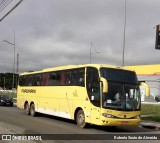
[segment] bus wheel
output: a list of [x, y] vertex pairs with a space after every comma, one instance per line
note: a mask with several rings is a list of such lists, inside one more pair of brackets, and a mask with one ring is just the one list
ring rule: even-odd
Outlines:
[[80, 128], [85, 128], [86, 124], [85, 120], [85, 116], [83, 110], [79, 110], [76, 116], [76, 120], [77, 124]]
[[27, 102], [25, 105], [25, 114], [28, 115], [30, 114], [29, 104]]
[[30, 115], [34, 117], [36, 112], [35, 111], [35, 105], [33, 104], [31, 104], [30, 111]]

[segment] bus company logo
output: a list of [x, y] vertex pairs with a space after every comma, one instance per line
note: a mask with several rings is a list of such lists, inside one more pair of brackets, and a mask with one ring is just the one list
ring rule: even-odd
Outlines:
[[36, 89], [22, 89], [21, 92], [26, 93], [36, 93]]
[[6, 140], [11, 141], [12, 140], [12, 136], [10, 135], [2, 135], [2, 140], [8, 141]]

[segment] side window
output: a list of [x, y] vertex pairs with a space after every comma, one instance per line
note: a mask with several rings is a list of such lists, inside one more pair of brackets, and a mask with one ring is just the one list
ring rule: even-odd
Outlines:
[[63, 71], [61, 71], [61, 74], [60, 85], [65, 85], [65, 72]]
[[41, 86], [41, 74], [37, 74], [35, 76], [34, 74], [33, 80], [34, 78], [33, 86]]
[[42, 74], [41, 85], [44, 86], [48, 86], [49, 84], [49, 73], [44, 73]]
[[60, 78], [61, 80], [60, 72], [51, 72], [50, 75], [49, 85], [54, 85], [52, 86], [57, 85], [57, 86], [60, 85]]
[[64, 85], [75, 86], [84, 86], [84, 75], [85, 69], [84, 68], [81, 68], [77, 69], [67, 70], [62, 72], [62, 76], [61, 83], [65, 82], [64, 83]]
[[84, 86], [84, 68], [80, 68], [82, 69], [74, 69], [72, 72], [72, 83], [71, 84], [75, 86]]
[[81, 69], [79, 69], [78, 72], [77, 77], [77, 81], [78, 85], [83, 86], [85, 86], [85, 82], [84, 77], [85, 69], [83, 68]]
[[98, 106], [99, 108], [100, 104], [100, 86], [99, 79], [98, 70], [96, 68], [88, 67], [87, 70], [87, 75], [86, 79], [87, 91], [89, 97], [93, 105]]
[[26, 76], [20, 76], [19, 79], [19, 86], [26, 86]]
[[85, 68], [78, 68], [76, 69], [67, 70], [61, 71], [56, 71], [50, 72], [39, 74], [25, 75], [24, 77], [23, 75], [19, 77], [19, 85], [22, 86], [58, 86], [62, 85], [67, 86], [85, 86], [85, 82], [84, 78]]
[[26, 86], [33, 86], [33, 75], [27, 75], [26, 82]]
[[64, 72], [64, 84], [67, 85], [71, 85], [72, 81], [72, 70], [68, 70]]

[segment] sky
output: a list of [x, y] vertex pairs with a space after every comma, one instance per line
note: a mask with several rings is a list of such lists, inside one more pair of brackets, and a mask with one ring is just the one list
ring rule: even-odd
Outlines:
[[[118, 66], [122, 66], [122, 57], [124, 41], [124, 31], [125, 9], [125, 0], [23, 0], [23, 2], [2, 21], [0, 23], [0, 72], [13, 72], [14, 46], [3, 41], [4, 39], [14, 44], [14, 31], [15, 33], [15, 45], [16, 55], [19, 54], [19, 73], [26, 71], [33, 71], [58, 66], [74, 64], [86, 64], [90, 63], [90, 58], [92, 63], [109, 64]], [[160, 50], [155, 50], [155, 45], [156, 31], [155, 26], [160, 23], [160, 0], [127, 0], [126, 11], [125, 45], [124, 60], [124, 65], [133, 65], [156, 64], [160, 64]], [[0, 12], [0, 16], [2, 16], [3, 12]]]

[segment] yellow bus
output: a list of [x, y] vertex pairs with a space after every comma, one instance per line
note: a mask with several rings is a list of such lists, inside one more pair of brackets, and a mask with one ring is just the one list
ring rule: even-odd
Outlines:
[[133, 71], [125, 70], [119, 67], [103, 64], [86, 64], [82, 65], [72, 65], [57, 67], [46, 69], [40, 71], [32, 72], [27, 72], [20, 74], [18, 87], [17, 94], [17, 106], [20, 108], [25, 109], [25, 113], [34, 117], [37, 112], [65, 118], [75, 120], [77, 124], [80, 128], [84, 128], [88, 124], [93, 124], [103, 126], [138, 126], [140, 123], [141, 96], [140, 95], [139, 86], [136, 74]]

